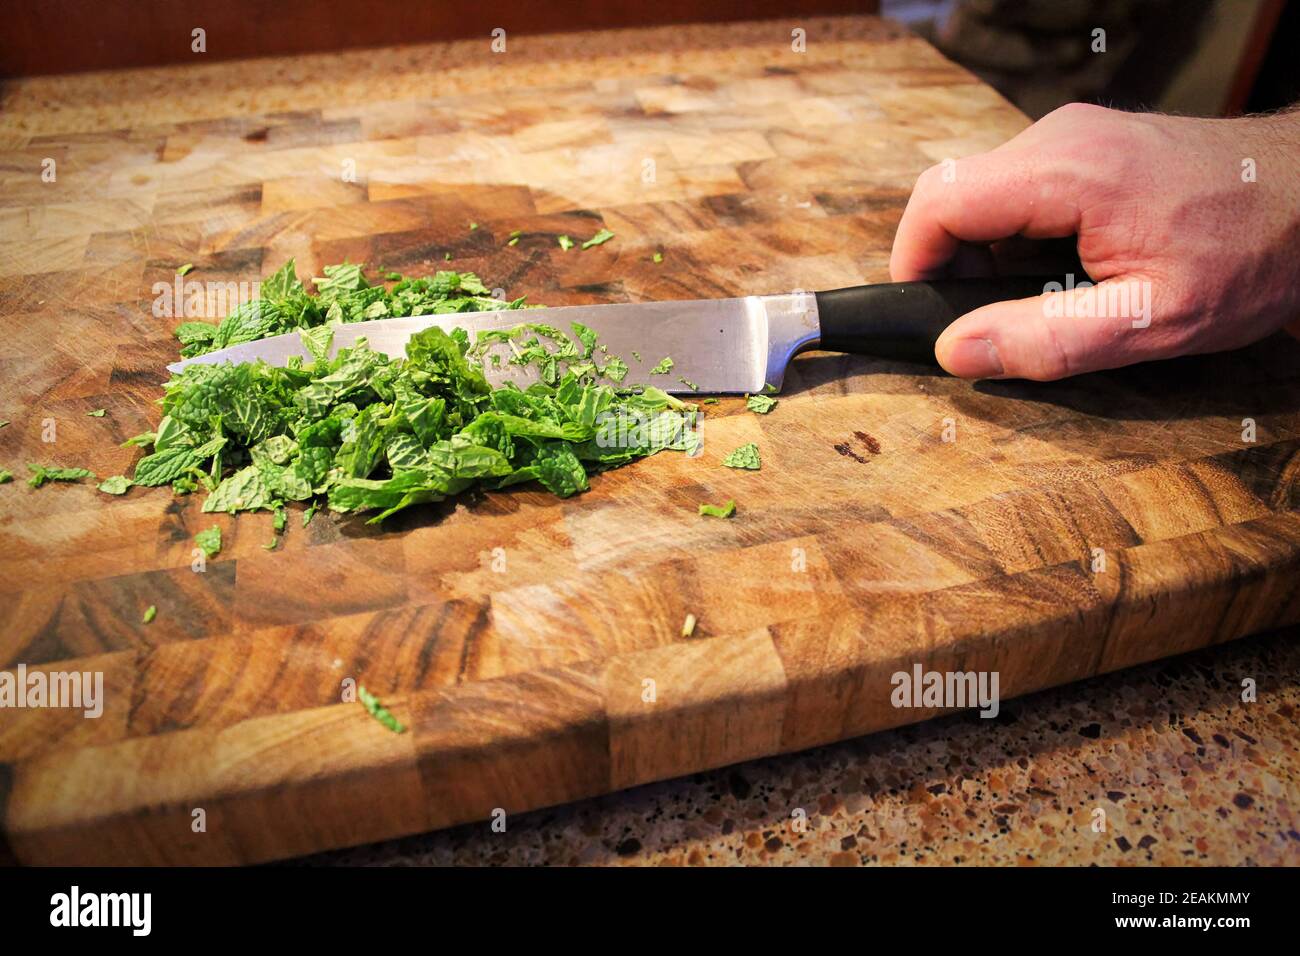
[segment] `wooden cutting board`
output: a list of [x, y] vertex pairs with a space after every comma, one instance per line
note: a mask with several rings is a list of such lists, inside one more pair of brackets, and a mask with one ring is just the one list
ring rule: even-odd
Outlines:
[[[1244, 352], [1041, 385], [964, 383], [914, 366], [817, 353], [796, 360], [776, 411], [760, 418], [731, 398], [709, 408], [701, 458], [665, 454], [595, 479], [591, 492], [565, 502], [528, 488], [406, 514], [379, 529], [323, 514], [304, 531], [295, 513], [281, 547], [269, 554], [270, 516], [217, 517], [227, 545], [202, 573], [190, 569], [194, 533], [215, 520], [162, 488], [108, 498], [92, 485], [0, 486], [0, 667], [103, 673], [103, 716], [53, 709], [0, 710], [0, 816], [11, 853], [26, 863], [233, 863], [272, 859], [511, 813], [923, 719], [938, 711], [891, 706], [895, 671], [997, 670], [1004, 698], [1300, 620], [1300, 346], [1277, 339]], [[739, 295], [884, 280], [892, 233], [915, 176], [930, 163], [990, 148], [1027, 125], [1015, 109], [922, 43], [870, 19], [810, 22], [806, 53], [791, 51], [789, 23], [605, 34], [518, 40], [513, 58], [485, 67], [482, 43], [176, 71], [145, 80], [68, 78], [82, 127], [49, 134], [8, 131], [0, 169], [0, 371], [0, 465], [21, 473], [27, 461], [89, 467], [102, 476], [128, 471], [137, 454], [118, 443], [153, 426], [175, 319], [152, 315], [153, 287], [193, 261], [192, 281], [251, 281], [296, 255], [303, 275], [345, 258], [421, 274], [452, 263], [544, 304]], [[394, 735], [341, 695], [346, 680], [366, 684], [410, 729]], [[725, 453], [752, 440], [763, 450], [761, 473], [721, 468]], [[618, 239], [585, 252], [559, 250], [555, 235], [588, 236], [604, 225]], [[698, 503], [737, 500], [732, 521], [699, 518]], [[265, 111], [280, 89], [295, 98], [293, 112]], [[40, 181], [42, 159], [57, 160], [57, 182]]]

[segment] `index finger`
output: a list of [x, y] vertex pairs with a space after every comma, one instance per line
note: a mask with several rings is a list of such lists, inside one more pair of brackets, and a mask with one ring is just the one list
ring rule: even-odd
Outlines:
[[1077, 199], [1067, 181], [1047, 174], [1039, 167], [1032, 149], [1008, 151], [1004, 149], [959, 160], [948, 160], [925, 171], [917, 181], [896, 233], [889, 266], [892, 281], [908, 281], [938, 277], [957, 253], [963, 242], [986, 243], [1019, 235], [1031, 238], [1060, 238], [1076, 233], [1081, 216]]

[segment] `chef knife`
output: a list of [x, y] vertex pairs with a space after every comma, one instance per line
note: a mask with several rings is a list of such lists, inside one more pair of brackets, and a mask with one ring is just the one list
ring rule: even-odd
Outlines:
[[[558, 307], [527, 311], [505, 310], [383, 319], [335, 326], [331, 349], [353, 346], [363, 336], [373, 350], [400, 357], [410, 336], [431, 326], [465, 329], [472, 337], [482, 331], [508, 329], [532, 320], [567, 331], [577, 322], [593, 330], [608, 351], [593, 356], [598, 365], [616, 355], [630, 367], [620, 386], [654, 385], [673, 393], [755, 393], [767, 386], [780, 390], [788, 363], [797, 352], [810, 348], [934, 364], [934, 343], [943, 329], [962, 314], [992, 302], [1042, 295], [1048, 283], [1064, 281], [1061, 276], [1018, 276], [873, 284], [815, 293], [798, 292], [714, 300], [692, 300]], [[292, 357], [311, 358], [297, 331], [228, 347], [167, 366], [176, 373], [193, 364], [262, 361], [283, 367]], [[510, 379], [522, 387], [536, 380], [536, 369], [508, 363], [508, 352], [499, 365], [486, 361], [484, 371], [495, 385]], [[669, 373], [650, 374], [665, 357], [673, 360]]]

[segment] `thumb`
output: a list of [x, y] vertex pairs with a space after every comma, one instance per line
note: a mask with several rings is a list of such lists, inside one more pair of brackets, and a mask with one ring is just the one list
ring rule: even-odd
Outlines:
[[1150, 283], [1115, 278], [1092, 286], [1045, 293], [1037, 297], [989, 304], [958, 318], [941, 334], [935, 346], [937, 361], [952, 374], [964, 378], [1016, 378], [1049, 381], [1091, 371], [1118, 367], [1158, 356], [1162, 337], [1151, 325]]

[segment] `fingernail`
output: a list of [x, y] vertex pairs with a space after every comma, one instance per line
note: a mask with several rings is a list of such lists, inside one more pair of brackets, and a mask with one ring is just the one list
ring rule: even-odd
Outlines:
[[1003, 367], [996, 348], [991, 340], [982, 338], [965, 338], [957, 341], [946, 349], [944, 365], [952, 374], [965, 378], [983, 378], [996, 377], [1003, 374]]

